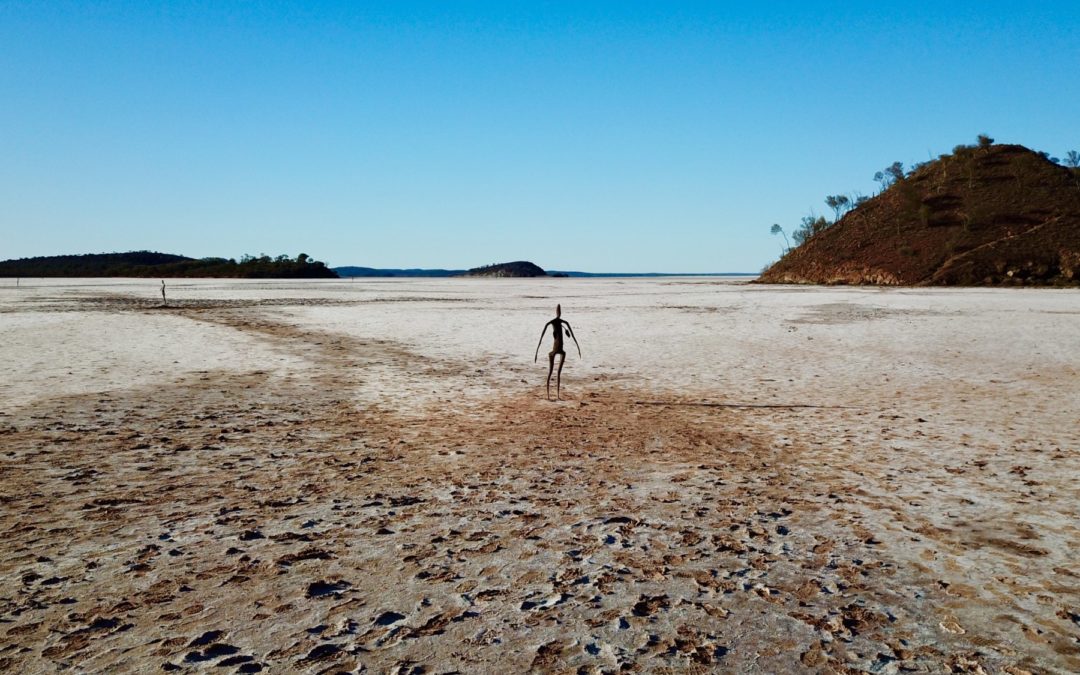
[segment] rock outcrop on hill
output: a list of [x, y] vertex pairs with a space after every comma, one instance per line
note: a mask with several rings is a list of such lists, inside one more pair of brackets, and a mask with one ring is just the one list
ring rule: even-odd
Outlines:
[[1039, 153], [1018, 145], [987, 145], [983, 147], [958, 147], [955, 152], [921, 166], [842, 217], [837, 223], [813, 235], [762, 273], [757, 282], [773, 283], [875, 284], [882, 285], [1080, 285], [1080, 169], [1060, 166]]
[[475, 277], [538, 277], [547, 276], [547, 272], [533, 263], [526, 261], [511, 262], [480, 267], [471, 269], [464, 274], [464, 276]]

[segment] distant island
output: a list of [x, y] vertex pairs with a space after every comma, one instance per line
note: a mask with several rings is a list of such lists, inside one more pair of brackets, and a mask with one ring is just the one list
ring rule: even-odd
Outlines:
[[[352, 266], [341, 266], [330, 268], [342, 278], [375, 278], [404, 277], [433, 278], [471, 276], [482, 276], [470, 273], [486, 268], [475, 268], [471, 270], [464, 270], [412, 268], [379, 268]], [[548, 270], [544, 273], [549, 277], [568, 278], [614, 278], [637, 277], [672, 277], [687, 276], [710, 277], [751, 277], [757, 274], [744, 272], [706, 273], [661, 273], [653, 272], [643, 273], [621, 272], [593, 272]], [[511, 266], [516, 263], [504, 263]]]
[[339, 267], [330, 268], [342, 278], [364, 278], [369, 277], [373, 278], [404, 277], [430, 277], [435, 278], [460, 276], [468, 270], [429, 269], [411, 268], [377, 268], [354, 266], [339, 266]]
[[753, 273], [621, 273], [617, 272], [547, 271], [530, 261], [516, 261], [465, 269], [379, 268], [355, 266], [330, 267], [302, 253], [295, 258], [245, 255], [239, 260], [215, 257], [197, 258], [143, 250], [127, 252], [32, 257], [0, 261], [0, 277], [107, 277], [212, 278], [379, 278], [405, 277], [428, 278], [468, 277], [523, 278], [602, 278], [695, 276], [700, 277], [753, 277]]
[[470, 277], [522, 278], [549, 276], [547, 272], [532, 262], [524, 261], [515, 261], [506, 263], [494, 264], [468, 270], [463, 276]]
[[[899, 161], [874, 175], [884, 189], [872, 198], [831, 195], [825, 201], [835, 211], [836, 221], [809, 216], [793, 233], [796, 245], [760, 275], [758, 283], [872, 284], [886, 285], [1080, 285], [1080, 154], [1070, 151], [1063, 165], [1057, 160], [1019, 145], [996, 144], [983, 134], [974, 145], [958, 145], [953, 152], [905, 171]], [[773, 225], [772, 233], [787, 235], [779, 225]]]
[[512, 262], [495, 264], [464, 270], [430, 269], [416, 269], [374, 268], [350, 266], [337, 267], [332, 269], [341, 277], [351, 278], [360, 277], [507, 277], [524, 278], [549, 276], [548, 272], [531, 262], [525, 261]]
[[190, 277], [231, 278], [338, 278], [337, 274], [324, 264], [302, 253], [295, 258], [281, 255], [274, 258], [264, 255], [258, 257], [246, 255], [239, 260], [212, 257], [197, 259], [179, 255], [145, 251], [132, 252], [35, 257], [0, 261], [0, 277], [154, 277], [167, 278]]

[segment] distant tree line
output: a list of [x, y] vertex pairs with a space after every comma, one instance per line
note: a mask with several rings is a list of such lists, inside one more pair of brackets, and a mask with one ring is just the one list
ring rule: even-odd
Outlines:
[[0, 262], [0, 277], [166, 277], [265, 278], [336, 278], [337, 274], [318, 261], [303, 253], [293, 258], [283, 255], [272, 258], [264, 254], [259, 256], [245, 255], [239, 260], [214, 257], [196, 259], [183, 256], [146, 251], [135, 252], [34, 257]]
[[[834, 220], [829, 220], [823, 216], [818, 216], [811, 210], [810, 214], [801, 218], [800, 223], [792, 229], [790, 241], [782, 226], [774, 223], [769, 230], [772, 235], [781, 234], [784, 238], [783, 255], [800, 246], [809, 239], [840, 221], [844, 215], [864, 204], [871, 198], [857, 193], [825, 196], [825, 203], [834, 213]], [[902, 162], [896, 161], [873, 175], [873, 180], [880, 185], [879, 195], [895, 185], [903, 186], [904, 182], [928, 163], [926, 162], [917, 163], [906, 171]], [[979, 134], [974, 145], [961, 144], [953, 148], [953, 155], [968, 160], [966, 164], [970, 169], [969, 181], [974, 182], [974, 154], [980, 150], [988, 150], [996, 140], [986, 134]], [[1063, 160], [1043, 152], [1037, 153], [1047, 160], [1070, 169], [1080, 189], [1080, 152], [1069, 150]], [[949, 155], [940, 155], [938, 159], [945, 159]]]

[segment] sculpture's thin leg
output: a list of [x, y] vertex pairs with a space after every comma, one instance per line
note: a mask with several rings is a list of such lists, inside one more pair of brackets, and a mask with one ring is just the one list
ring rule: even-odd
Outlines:
[[565, 360], [565, 353], [560, 355], [559, 364], [557, 374], [557, 400], [561, 400], [561, 371], [563, 367]]
[[[555, 353], [549, 353], [549, 371], [547, 376], [546, 387], [546, 399], [550, 400], [550, 378], [554, 367]], [[561, 364], [560, 366], [560, 372], [561, 370]]]

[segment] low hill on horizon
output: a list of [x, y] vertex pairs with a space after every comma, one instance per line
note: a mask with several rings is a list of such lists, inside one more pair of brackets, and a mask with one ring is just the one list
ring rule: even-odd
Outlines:
[[430, 278], [445, 277], [515, 277], [522, 278], [548, 276], [547, 272], [533, 263], [526, 261], [516, 261], [463, 270], [433, 269], [425, 269], [413, 268], [408, 269], [390, 268], [375, 268], [352, 266], [337, 267], [332, 269], [340, 276], [346, 278], [369, 277], [426, 277]]
[[995, 145], [986, 137], [979, 146], [963, 146], [906, 174], [897, 169], [893, 183], [881, 193], [855, 207], [833, 225], [819, 218], [821, 225], [760, 275], [757, 283], [869, 284], [874, 285], [1080, 285], [1080, 169], [1058, 165], [1044, 155], [1019, 145]]
[[[466, 275], [467, 270], [434, 269], [422, 268], [376, 268], [356, 266], [339, 266], [331, 269], [343, 278], [378, 278], [401, 277], [443, 278]], [[590, 278], [618, 278], [633, 277], [637, 278], [656, 277], [738, 277], [757, 276], [757, 273], [739, 272], [689, 273], [645, 272], [641, 273], [619, 272], [589, 272], [562, 270], [547, 270], [547, 275], [553, 277]]]
[[145, 251], [53, 256], [44, 256], [0, 261], [0, 277], [85, 277], [238, 278], [338, 278], [336, 274], [322, 263], [302, 253], [293, 259], [283, 255], [273, 258], [266, 256], [245, 256], [239, 261], [214, 257], [197, 259], [179, 255]]
[[490, 265], [470, 269], [462, 276], [475, 277], [520, 278], [541, 277], [548, 276], [547, 272], [530, 261], [514, 261], [512, 262]]
[[342, 278], [363, 277], [450, 277], [463, 275], [467, 270], [430, 269], [412, 268], [376, 268], [356, 266], [342, 266], [330, 268]]

